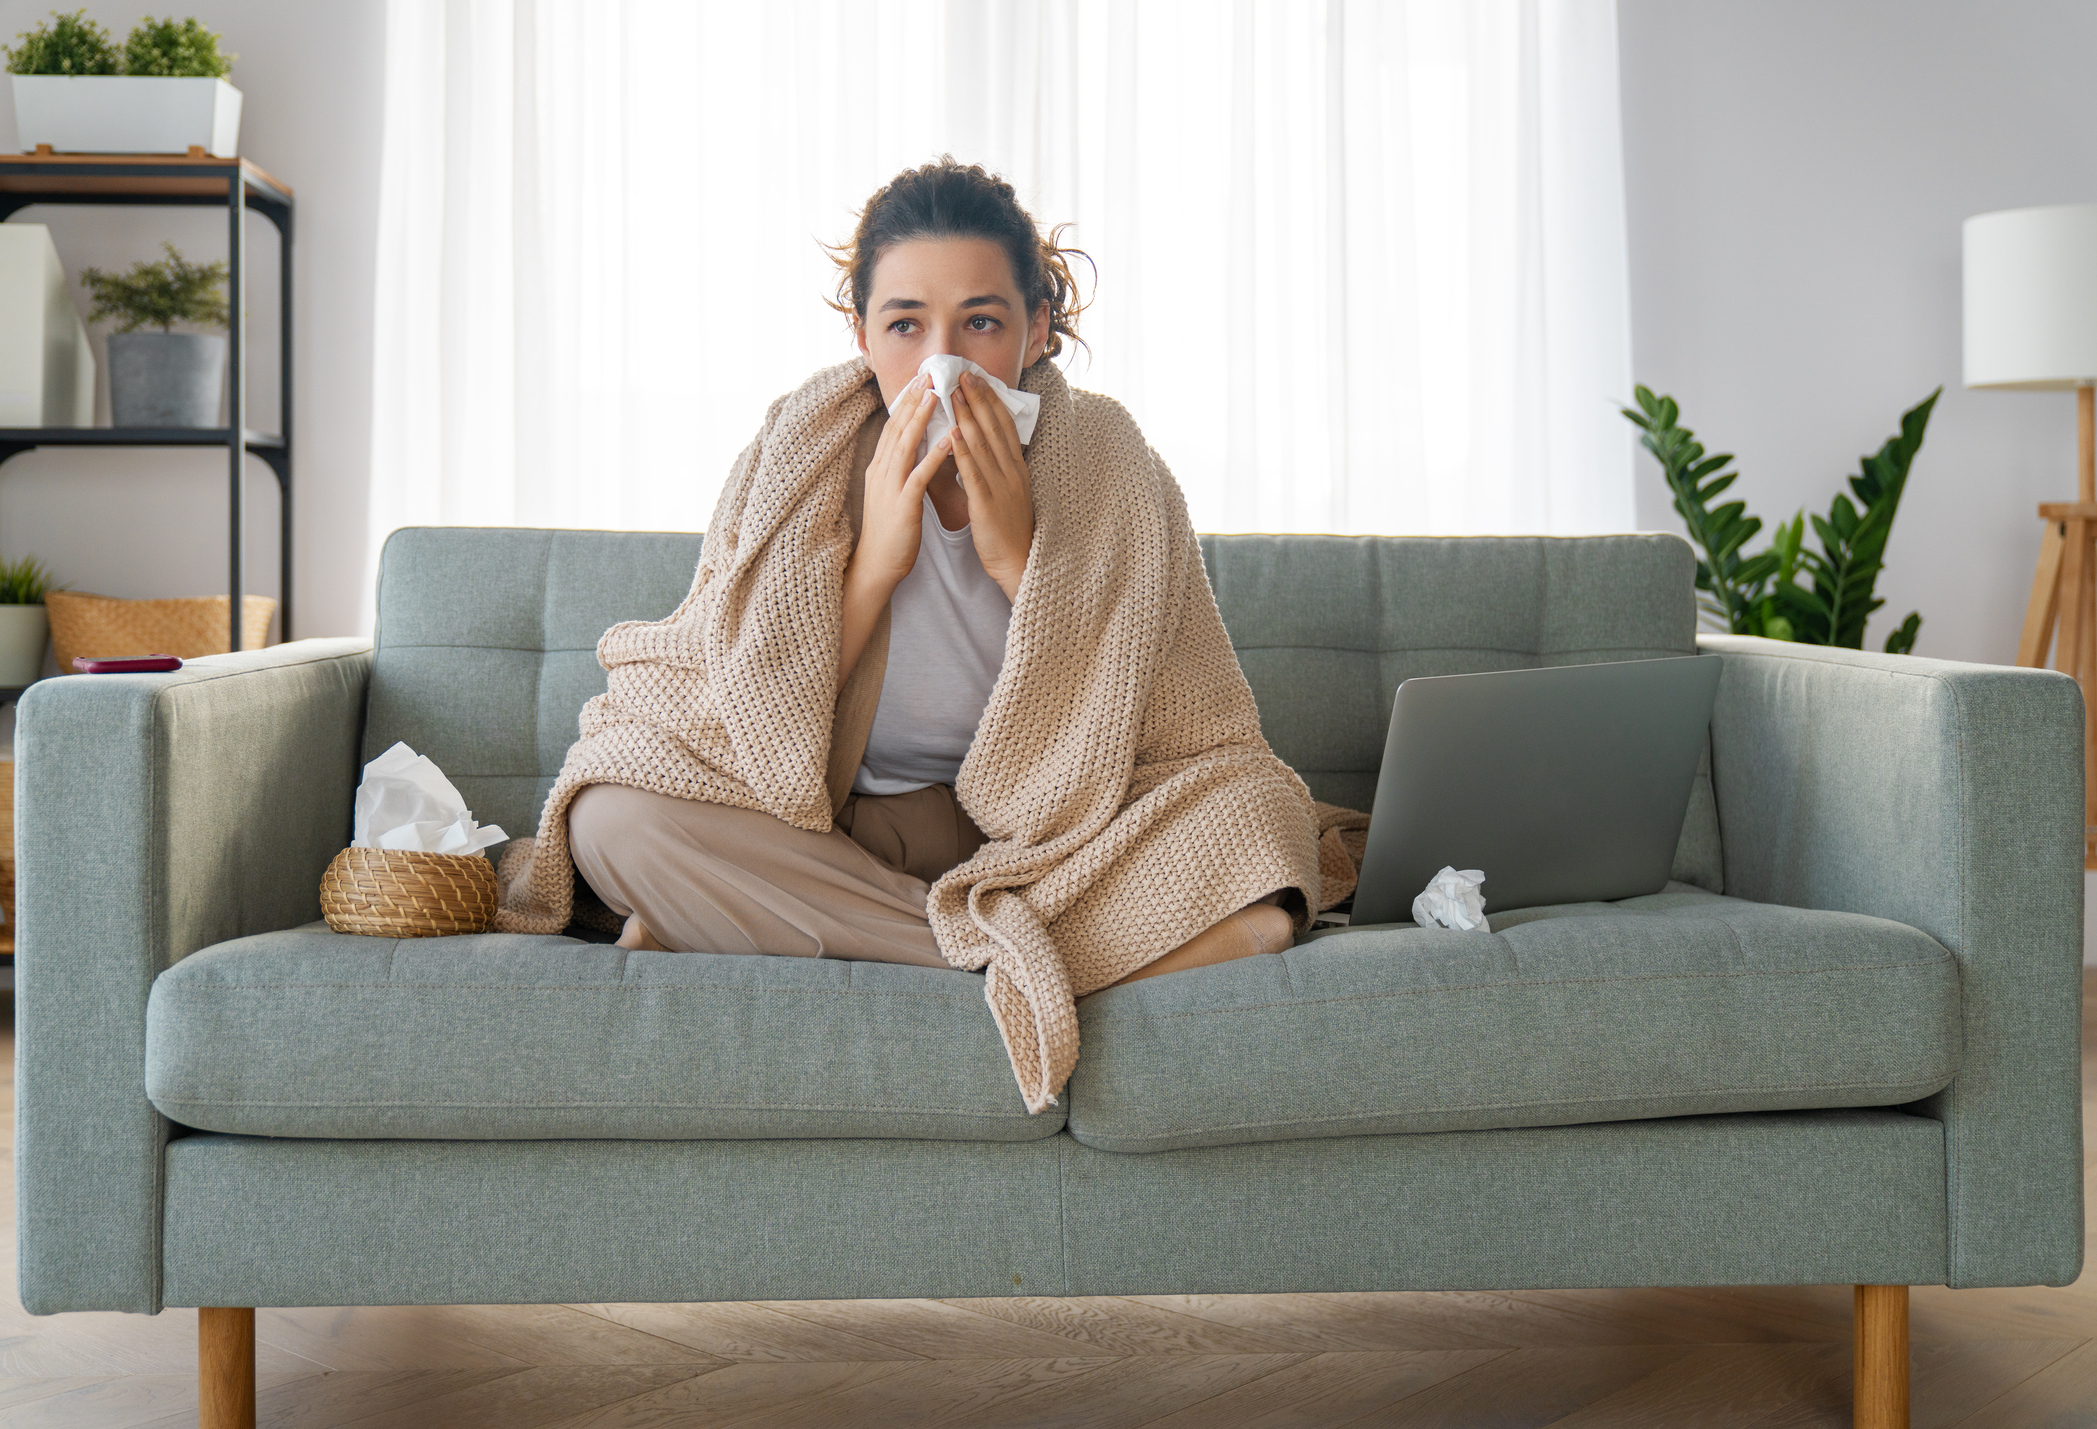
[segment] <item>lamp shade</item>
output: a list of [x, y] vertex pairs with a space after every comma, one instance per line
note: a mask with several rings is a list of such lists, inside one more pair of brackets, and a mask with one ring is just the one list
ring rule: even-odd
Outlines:
[[1963, 225], [1964, 383], [1969, 387], [2059, 390], [2097, 383], [2097, 203], [1998, 211], [1969, 218]]

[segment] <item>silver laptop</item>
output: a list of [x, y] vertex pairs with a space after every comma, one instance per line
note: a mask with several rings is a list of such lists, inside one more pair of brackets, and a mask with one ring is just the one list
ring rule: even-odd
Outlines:
[[1709, 655], [1409, 679], [1397, 689], [1351, 924], [1410, 921], [1412, 901], [1444, 866], [1481, 870], [1487, 914], [1549, 904], [1620, 899], [1659, 891], [1669, 879], [1724, 661]]

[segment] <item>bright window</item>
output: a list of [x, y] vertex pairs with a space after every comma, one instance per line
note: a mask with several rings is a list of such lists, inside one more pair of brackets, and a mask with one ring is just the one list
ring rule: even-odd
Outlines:
[[376, 342], [375, 532], [417, 522], [702, 529], [728, 468], [774, 398], [852, 350], [840, 320], [821, 303], [836, 277], [818, 244], [848, 235], [856, 206], [897, 170], [948, 152], [1003, 172], [1042, 223], [1068, 221], [1100, 272], [1070, 380], [1123, 400], [1177, 475], [1199, 529], [1449, 533], [1614, 531], [1632, 526], [1631, 443], [1610, 402], [1629, 394], [1629, 334], [1613, 5], [1607, 0], [1006, 0], [794, 0], [698, 5], [683, 0], [391, 0]]

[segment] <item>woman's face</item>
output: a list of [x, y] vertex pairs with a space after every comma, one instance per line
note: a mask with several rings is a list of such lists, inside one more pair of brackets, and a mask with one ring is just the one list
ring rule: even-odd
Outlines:
[[1046, 301], [1032, 314], [1027, 313], [1003, 247], [993, 240], [978, 238], [915, 239], [893, 245], [876, 262], [865, 317], [858, 326], [858, 345], [876, 375], [884, 404], [891, 407], [926, 357], [950, 353], [973, 361], [1006, 384], [1016, 388], [1023, 368], [1040, 356], [1049, 336], [1049, 311]]

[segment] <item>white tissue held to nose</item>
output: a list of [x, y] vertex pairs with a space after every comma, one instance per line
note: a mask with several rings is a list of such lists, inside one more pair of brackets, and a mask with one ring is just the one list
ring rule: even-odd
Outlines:
[[[929, 376], [940, 406], [932, 415], [917, 454], [917, 461], [922, 462], [935, 442], [954, 425], [952, 395], [963, 373], [972, 371], [983, 379], [1012, 415], [1020, 442], [1024, 445], [1031, 441], [1040, 410], [1039, 395], [1010, 388], [975, 362], [950, 354], [934, 354], [921, 363], [918, 374]], [[902, 403], [899, 398], [898, 408], [891, 408], [891, 416], [895, 416]]]
[[366, 766], [354, 800], [353, 847], [468, 855], [509, 838], [498, 825], [478, 826], [459, 793], [432, 760], [418, 754], [404, 742], [398, 742]]
[[1479, 870], [1458, 870], [1445, 865], [1433, 878], [1412, 904], [1413, 920], [1423, 928], [1433, 926], [1459, 931], [1490, 931], [1484, 912], [1485, 900], [1480, 890], [1486, 876]]

